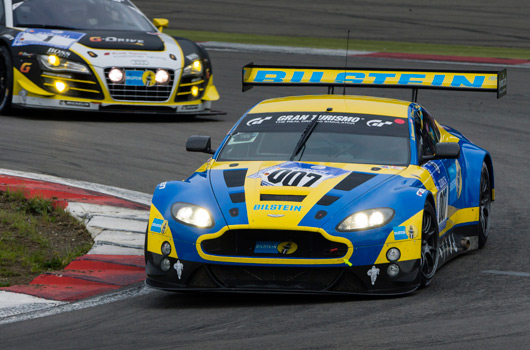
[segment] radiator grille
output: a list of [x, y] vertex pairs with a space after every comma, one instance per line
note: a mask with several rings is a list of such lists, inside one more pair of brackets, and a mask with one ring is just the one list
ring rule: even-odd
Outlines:
[[[110, 81], [108, 77], [108, 73], [111, 68], [107, 68], [105, 71], [106, 80], [110, 95], [113, 99], [118, 101], [161, 102], [167, 101], [170, 97], [174, 82], [174, 71], [170, 70], [169, 72], [170, 76], [170, 80], [168, 84], [161, 85], [156, 83], [152, 86], [138, 85], [127, 85], [125, 81], [117, 84]], [[121, 68], [125, 71], [138, 71], [142, 72], [149, 71], [156, 73], [156, 69], [132, 68]]]

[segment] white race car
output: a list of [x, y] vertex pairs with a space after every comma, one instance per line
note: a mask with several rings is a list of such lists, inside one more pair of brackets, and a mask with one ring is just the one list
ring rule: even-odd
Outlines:
[[211, 102], [219, 99], [219, 95], [213, 83], [212, 68], [208, 53], [203, 47], [188, 39], [171, 37], [160, 31], [169, 24], [167, 19], [155, 18], [152, 24], [139, 9], [127, 0], [3, 0], [4, 14], [0, 19], [0, 113], [6, 114], [11, 106], [94, 111], [187, 114], [221, 114], [211, 110]]

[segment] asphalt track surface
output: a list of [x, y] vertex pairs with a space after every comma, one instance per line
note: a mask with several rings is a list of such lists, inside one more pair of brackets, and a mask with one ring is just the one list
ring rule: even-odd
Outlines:
[[[415, 349], [526, 349], [530, 340], [530, 245], [527, 186], [529, 177], [530, 93], [527, 82], [530, 78], [530, 69], [510, 68], [508, 72], [508, 95], [498, 101], [493, 94], [420, 91], [419, 100], [441, 122], [455, 127], [476, 143], [490, 150], [494, 161], [497, 199], [494, 206], [489, 242], [483, 250], [458, 258], [442, 268], [430, 286], [409, 296], [396, 298], [339, 297], [236, 294], [177, 294], [146, 290], [138, 286], [129, 291], [129, 297], [114, 302], [36, 319], [0, 325], [0, 344], [2, 349], [120, 349], [143, 348], [170, 349]], [[241, 53], [212, 51], [215, 81], [223, 99], [213, 107], [227, 112], [227, 116], [184, 118], [125, 115], [120, 116], [91, 114], [27, 112], [20, 115], [0, 117], [0, 168], [39, 172], [151, 193], [158, 182], [170, 179], [183, 179], [209, 157], [204, 154], [191, 154], [184, 151], [185, 138], [194, 134], [212, 135], [214, 148], [218, 145], [228, 129], [244, 111], [260, 100], [278, 95], [324, 93], [316, 88], [255, 88], [243, 94], [240, 89], [241, 66], [252, 61], [263, 64], [344, 65], [344, 59], [302, 55]], [[370, 67], [439, 68], [439, 64], [351, 58], [349, 66]], [[347, 90], [352, 93], [410, 99], [409, 90]], [[441, 68], [489, 68], [450, 64]]]
[[346, 38], [348, 29], [352, 39], [412, 42], [530, 48], [528, 37], [530, 30], [530, 7], [528, 1], [522, 0], [387, 0], [250, 0], [161, 1], [145, 0], [134, 1], [150, 18], [156, 17], [169, 18], [171, 28], [179, 29], [275, 35]]

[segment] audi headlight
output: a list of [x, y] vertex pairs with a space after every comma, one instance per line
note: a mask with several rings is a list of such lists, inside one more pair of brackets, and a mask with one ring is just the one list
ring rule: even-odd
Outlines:
[[188, 76], [192, 75], [193, 76], [197, 76], [202, 75], [203, 71], [203, 65], [201, 59], [196, 59], [198, 60], [195, 60], [189, 65], [183, 68], [183, 76]]
[[174, 219], [179, 222], [189, 225], [194, 226], [201, 228], [210, 228], [214, 226], [213, 220], [208, 210], [199, 206], [194, 205], [188, 203], [178, 202], [173, 205], [171, 211]]
[[88, 68], [85, 64], [64, 59], [59, 57], [55, 55], [38, 55], [38, 59], [41, 67], [44, 70], [54, 71], [71, 72], [86, 74], [90, 74], [90, 70]]
[[337, 231], [344, 231], [342, 232], [353, 231], [371, 229], [383, 226], [389, 222], [393, 218], [394, 214], [394, 210], [390, 208], [378, 208], [376, 209], [371, 209], [357, 212], [349, 216], [340, 223], [337, 227]]

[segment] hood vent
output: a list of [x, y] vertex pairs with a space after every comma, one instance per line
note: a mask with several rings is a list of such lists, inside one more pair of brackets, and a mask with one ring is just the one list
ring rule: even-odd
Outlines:
[[244, 186], [247, 169], [238, 169], [234, 170], [225, 170], [223, 173], [224, 179], [227, 187], [231, 188], [232, 187], [239, 187]]
[[341, 197], [329, 195], [324, 195], [317, 203], [317, 205], [328, 206], [332, 204]]
[[377, 175], [363, 173], [351, 172], [348, 176], [344, 178], [341, 182], [334, 187], [335, 190], [348, 191], [349, 191], [357, 187], [376, 176]]
[[297, 202], [301, 202], [305, 199], [306, 195], [283, 195], [265, 194], [261, 194], [260, 197], [260, 201], [276, 201]]
[[232, 202], [236, 204], [239, 203], [245, 202], [245, 193], [243, 192], [239, 192], [237, 193], [230, 193], [230, 197]]

